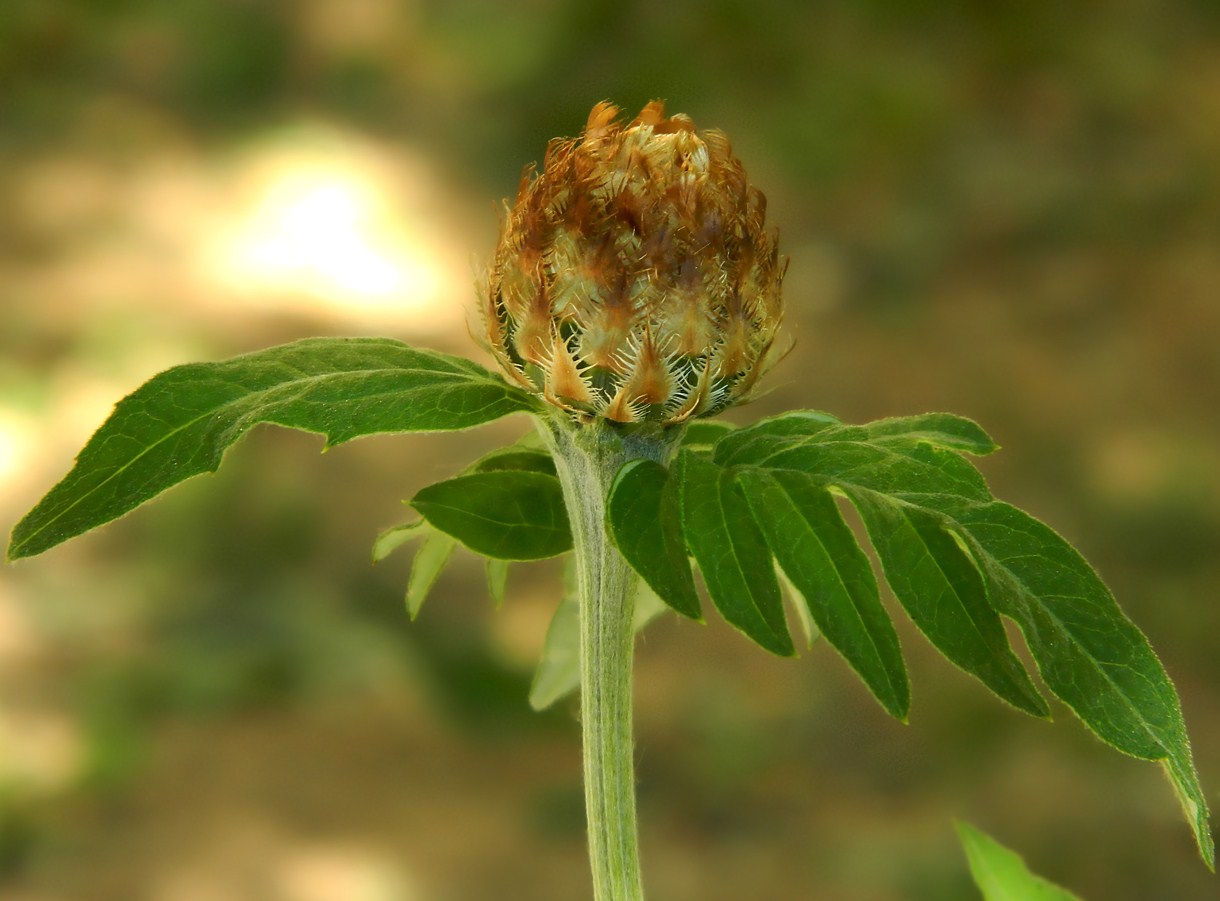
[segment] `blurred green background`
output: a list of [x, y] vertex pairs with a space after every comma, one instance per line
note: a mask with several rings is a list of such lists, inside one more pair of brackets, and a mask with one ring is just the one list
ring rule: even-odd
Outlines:
[[[1050, 521], [1098, 566], [1177, 680], [1208, 797], [1220, 808], [1220, 6], [1212, 0], [1123, 0], [1083, 3], [718, 0], [714, 2], [281, 0], [5, 0], [0, 11], [0, 521], [6, 530], [60, 475], [115, 400], [163, 367], [319, 334], [383, 334], [485, 359], [468, 338], [477, 270], [494, 245], [498, 203], [552, 136], [577, 133], [592, 103], [609, 98], [632, 111], [654, 96], [731, 136], [792, 256], [785, 294], [796, 351], [770, 377], [772, 392], [735, 420], [804, 405], [854, 420], [943, 408], [978, 418], [1006, 448], [983, 464], [996, 492]], [[262, 429], [233, 451], [223, 469], [84, 539], [0, 572], [0, 896], [21, 901], [405, 901], [587, 898], [577, 730], [571, 705], [539, 717], [526, 706], [527, 685], [559, 587], [555, 565], [515, 568], [505, 609], [494, 613], [473, 557], [459, 559], [413, 625], [401, 610], [408, 557], [370, 566], [372, 537], [403, 517], [400, 500], [525, 428], [512, 419], [468, 434], [362, 440], [322, 456], [317, 438]], [[891, 722], [834, 654], [821, 645], [794, 662], [771, 659], [728, 628], [663, 620], [639, 646], [637, 731], [645, 874], [655, 899], [954, 899], [974, 897], [950, 821], [962, 816], [1022, 852], [1036, 870], [1090, 899], [1204, 899], [1218, 896], [1159, 770], [1104, 749], [1059, 705], [1053, 727], [1005, 709], [902, 626], [915, 687], [911, 726]]]

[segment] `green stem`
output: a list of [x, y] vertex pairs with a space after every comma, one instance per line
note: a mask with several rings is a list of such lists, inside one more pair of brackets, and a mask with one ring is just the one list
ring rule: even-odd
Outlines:
[[682, 429], [629, 434], [600, 419], [580, 426], [563, 415], [556, 415], [545, 427], [569, 511], [580, 594], [581, 705], [583, 767], [589, 852], [596, 901], [641, 901], [643, 895], [638, 852], [632, 730], [632, 672], [634, 603], [638, 577], [610, 541], [605, 525], [606, 498], [615, 474], [626, 460], [644, 457], [665, 463]]

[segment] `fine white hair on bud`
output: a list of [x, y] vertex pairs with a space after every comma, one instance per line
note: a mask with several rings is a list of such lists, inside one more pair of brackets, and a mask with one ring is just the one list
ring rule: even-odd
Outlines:
[[663, 101], [653, 101], [625, 126], [619, 120], [619, 109], [606, 101], [594, 106], [581, 137], [550, 141], [541, 173], [527, 167], [514, 203], [508, 205], [485, 288], [482, 309], [487, 344], [509, 377], [578, 418], [601, 417], [621, 423], [650, 422], [666, 425], [713, 414], [747, 398], [761, 374], [770, 366], [782, 312], [781, 284], [787, 262], [778, 256], [776, 233], [765, 228], [765, 196], [750, 185], [723, 132], [697, 130], [687, 115], [665, 116]]

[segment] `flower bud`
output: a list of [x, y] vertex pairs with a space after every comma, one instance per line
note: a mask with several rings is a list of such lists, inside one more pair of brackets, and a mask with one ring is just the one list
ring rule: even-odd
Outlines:
[[749, 183], [723, 132], [697, 130], [686, 115], [665, 116], [663, 102], [653, 101], [628, 125], [616, 121], [620, 110], [604, 101], [594, 107], [581, 137], [550, 142], [541, 174], [527, 168], [514, 204], [507, 209], [484, 297], [483, 316], [489, 346], [510, 378], [580, 418], [598, 416], [621, 423], [648, 422], [670, 424], [715, 413], [745, 398], [768, 365], [781, 314], [781, 281], [787, 264], [778, 257], [776, 234], [765, 229], [765, 197]]

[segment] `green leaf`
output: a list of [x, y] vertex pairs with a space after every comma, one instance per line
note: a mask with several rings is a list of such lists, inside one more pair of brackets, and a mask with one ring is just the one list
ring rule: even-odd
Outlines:
[[538, 472], [554, 476], [556, 472], [553, 458], [546, 450], [524, 447], [519, 444], [513, 444], [490, 452], [471, 465], [465, 472], [516, 471]]
[[864, 426], [871, 439], [894, 438], [904, 440], [924, 441], [945, 449], [976, 455], [988, 455], [998, 450], [998, 446], [978, 424], [967, 418], [948, 413], [929, 413], [918, 415], [881, 419]]
[[382, 532], [375, 540], [372, 550], [372, 559], [374, 563], [380, 562], [404, 544], [419, 536], [421, 527], [426, 523], [421, 519], [391, 527]]
[[952, 536], [942, 528], [942, 521], [921, 508], [880, 493], [851, 486], [844, 489], [863, 520], [890, 587], [917, 627], [944, 656], [980, 681], [1004, 700], [1035, 716], [1047, 717], [1050, 712], [1018, 658], [1012, 652], [1000, 617], [990, 604], [980, 574]]
[[747, 427], [734, 430], [716, 442], [714, 458], [716, 462], [727, 465], [739, 462], [753, 462], [752, 455], [770, 449], [776, 439], [813, 436], [824, 430], [841, 424], [839, 420], [830, 414], [817, 411], [801, 410], [763, 419]]
[[489, 557], [486, 562], [486, 576], [490, 595], [496, 608], [501, 607], [506, 596], [509, 562]]
[[925, 442], [946, 449], [979, 455], [990, 454], [999, 448], [978, 424], [967, 418], [947, 413], [931, 413], [877, 420], [862, 426], [847, 426], [830, 414], [819, 411], [802, 410], [789, 412], [734, 431], [717, 443], [717, 462], [745, 462], [760, 449], [766, 449], [775, 438], [810, 438], [820, 436], [819, 440], [840, 440], [846, 435], [854, 433], [867, 440], [894, 438], [912, 442]]
[[380, 433], [466, 429], [514, 412], [536, 410], [535, 399], [470, 361], [384, 339], [319, 338], [279, 346], [220, 362], [179, 366], [158, 375], [123, 400], [81, 451], [75, 466], [14, 529], [7, 554], [10, 560], [31, 556], [122, 515], [185, 479], [217, 469], [226, 450], [258, 423], [271, 423], [326, 435], [327, 448], [360, 436]]
[[854, 486], [898, 497], [927, 494], [947, 494], [975, 500], [989, 500], [991, 495], [980, 473], [959, 454], [922, 441], [887, 438], [871, 439], [866, 427], [839, 426], [820, 429], [815, 435], [760, 439], [722, 455], [725, 442], [717, 444], [716, 461], [725, 465], [752, 465], [775, 469], [791, 469], [821, 478], [844, 489]]
[[[790, 415], [763, 422], [753, 439], [741, 440], [750, 429], [739, 430], [717, 444], [715, 458], [721, 462], [765, 468], [777, 474], [790, 470], [845, 493], [861, 515], [893, 591], [919, 629], [948, 658], [1016, 707], [1041, 717], [1049, 713], [1020, 662], [1009, 647], [1001, 620], [989, 603], [980, 577], [952, 538], [915, 502], [943, 495], [986, 501], [991, 496], [979, 472], [956, 452], [937, 445], [927, 436], [936, 434], [940, 443], [968, 444], [980, 450], [991, 441], [968, 420], [942, 415], [883, 421], [862, 427], [840, 425], [823, 414]], [[895, 672], [892, 655], [887, 669], [878, 669], [875, 661], [867, 684], [889, 710], [899, 696], [883, 694], [884, 672]], [[771, 535], [772, 547], [791, 579], [799, 561], [792, 555], [783, 558], [785, 535]], [[859, 670], [864, 661], [848, 658]]]
[[1196, 775], [1177, 693], [1144, 635], [1125, 616], [1100, 578], [1078, 552], [1049, 527], [1005, 502], [959, 505], [945, 511], [951, 514], [985, 578], [992, 605], [1019, 625], [1045, 684], [1104, 742], [1134, 757], [1162, 763], [1189, 820], [1204, 861], [1214, 868], [1214, 848], [1206, 799]]
[[699, 600], [682, 536], [681, 520], [676, 483], [662, 464], [639, 458], [626, 463], [617, 474], [610, 488], [607, 509], [607, 524], [619, 551], [658, 596], [677, 612], [696, 620], [702, 620]]
[[513, 470], [494, 470], [463, 475], [421, 489], [409, 503], [435, 527], [452, 536], [477, 553], [503, 560], [525, 561], [555, 556], [571, 549], [572, 541], [560, 483], [556, 477], [540, 472]]
[[697, 420], [688, 424], [682, 438], [681, 446], [693, 448], [710, 447], [723, 437], [735, 430], [735, 426], [724, 420]]
[[[713, 459], [722, 465], [739, 467], [749, 485], [749, 466], [764, 468], [775, 477], [792, 470], [847, 496], [860, 513], [893, 590], [918, 626], [939, 650], [1009, 702], [1038, 716], [1049, 710], [1010, 648], [1000, 615], [1013, 619], [1021, 630], [1043, 680], [1102, 740], [1131, 755], [1162, 763], [1190, 821], [1204, 861], [1214, 867], [1214, 845], [1208, 826], [1209, 815], [1193, 764], [1176, 692], [1143, 635], [1124, 617], [1104, 585], [1080, 555], [1050, 529], [1015, 508], [993, 500], [983, 478], [962, 454], [987, 454], [996, 448], [993, 441], [972, 421], [944, 413], [884, 420], [859, 427], [837, 424], [823, 414], [787, 414], [729, 434], [715, 444]], [[755, 509], [780, 510], [775, 497], [772, 504], [755, 500]]]
[[448, 562], [456, 543], [452, 537], [428, 526], [421, 530], [424, 538], [414, 558], [408, 582], [405, 600], [410, 619], [414, 620], [435, 583]]
[[973, 826], [959, 821], [956, 825], [975, 883], [982, 892], [984, 901], [1079, 901], [1077, 896], [1031, 873], [1020, 856], [1004, 847]]
[[746, 468], [737, 474], [750, 507], [782, 569], [804, 599], [812, 619], [825, 638], [844, 657], [890, 714], [905, 720], [911, 694], [897, 634], [881, 602], [870, 563], [838, 511], [835, 501], [822, 483], [801, 473]]
[[529, 703], [534, 710], [539, 711], [546, 709], [579, 687], [580, 671], [580, 641], [579, 600], [575, 591], [565, 591], [548, 627], [541, 656], [529, 691]]
[[439, 576], [448, 563], [456, 543], [454, 539], [434, 529], [426, 520], [421, 519], [387, 529], [378, 537], [373, 548], [373, 562], [379, 562], [391, 553], [417, 537], [423, 539], [413, 561], [408, 580], [405, 602], [410, 618], [414, 620]]
[[785, 623], [782, 598], [773, 567], [771, 552], [750, 513], [744, 496], [731, 471], [699, 457], [686, 448], [678, 454], [670, 477], [678, 479], [681, 520], [686, 543], [698, 563], [709, 594], [724, 618], [761, 646], [781, 656], [791, 656], [795, 651]]

